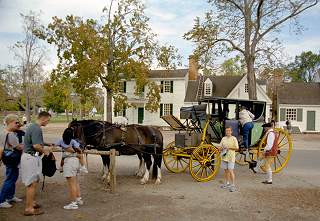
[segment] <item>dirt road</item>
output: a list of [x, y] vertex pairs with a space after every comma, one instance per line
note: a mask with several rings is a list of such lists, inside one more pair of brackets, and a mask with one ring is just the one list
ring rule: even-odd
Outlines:
[[[23, 204], [17, 204], [11, 209], [0, 209], [0, 221], [31, 220], [61, 221], [72, 220], [85, 220], [102, 221], [109, 220], [148, 221], [155, 220], [159, 221], [220, 220], [308, 220], [320, 220], [320, 172], [319, 168], [320, 146], [320, 135], [315, 135], [293, 135], [294, 149], [293, 156], [288, 166], [281, 173], [274, 176], [274, 184], [266, 186], [260, 183], [264, 178], [263, 174], [255, 175], [245, 167], [236, 167], [238, 192], [231, 193], [226, 190], [221, 190], [219, 186], [222, 181], [222, 170], [213, 181], [205, 183], [196, 183], [187, 172], [180, 174], [170, 174], [163, 165], [163, 181], [161, 185], [154, 185], [153, 181], [144, 186], [139, 184], [139, 180], [133, 175], [138, 165], [138, 159], [133, 156], [121, 156], [117, 158], [117, 194], [112, 194], [103, 190], [103, 186], [100, 180], [101, 170], [101, 159], [97, 156], [89, 156], [89, 174], [80, 176], [82, 195], [86, 204], [76, 211], [66, 211], [61, 208], [68, 202], [66, 182], [58, 171], [53, 178], [47, 179], [44, 193], [39, 191], [37, 198], [43, 206], [46, 213], [39, 217], [23, 217], [21, 214], [23, 210]], [[55, 123], [45, 130], [45, 137], [49, 142], [58, 138], [62, 131], [63, 125]], [[164, 132], [165, 142], [167, 143], [172, 140], [173, 136], [172, 132]], [[24, 193], [23, 186], [19, 183], [17, 189], [17, 195], [23, 197]], [[2, 175], [4, 171], [3, 165], [0, 170]], [[0, 175], [1, 184], [4, 176]]]

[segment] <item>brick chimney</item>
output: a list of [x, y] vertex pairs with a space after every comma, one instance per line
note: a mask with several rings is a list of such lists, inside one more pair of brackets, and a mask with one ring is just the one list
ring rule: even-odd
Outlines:
[[198, 62], [194, 55], [190, 55], [189, 58], [189, 80], [197, 80], [198, 74]]

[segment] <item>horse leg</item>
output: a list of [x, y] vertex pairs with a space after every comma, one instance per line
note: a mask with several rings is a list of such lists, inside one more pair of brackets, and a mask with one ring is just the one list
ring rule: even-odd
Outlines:
[[144, 173], [143, 177], [140, 182], [141, 182], [142, 185], [146, 184], [148, 182], [149, 178], [149, 171], [151, 167], [152, 163], [151, 159], [151, 155], [149, 154], [143, 154], [143, 157], [145, 161], [146, 167], [145, 173]]
[[144, 175], [145, 169], [145, 164], [144, 159], [140, 153], [138, 155], [137, 153], [139, 160], [139, 168], [136, 172], [135, 175], [139, 177], [142, 177]]
[[102, 180], [105, 180], [105, 178], [108, 184], [110, 181], [110, 173], [109, 169], [110, 163], [110, 157], [105, 155], [101, 155], [101, 156], [103, 163], [103, 173]]
[[162, 173], [161, 175], [161, 170], [162, 156], [160, 155], [154, 155], [153, 170], [153, 178], [156, 179], [155, 184], [159, 184], [161, 183]]

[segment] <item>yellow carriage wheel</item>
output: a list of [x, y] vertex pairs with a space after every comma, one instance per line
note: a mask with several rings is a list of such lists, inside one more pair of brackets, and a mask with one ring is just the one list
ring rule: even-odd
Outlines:
[[166, 167], [170, 172], [177, 173], [181, 173], [185, 171], [188, 167], [189, 161], [190, 160], [186, 158], [181, 156], [176, 155], [176, 154], [184, 152], [182, 151], [184, 150], [178, 147], [175, 147], [175, 142], [173, 141], [166, 146], [163, 151], [163, 160]]
[[[290, 135], [284, 129], [280, 128], [274, 128], [275, 131], [279, 137], [278, 142], [278, 152], [277, 156], [274, 157], [271, 165], [272, 171], [273, 173], [277, 173], [281, 171], [288, 163], [289, 162], [292, 151], [292, 141]], [[266, 144], [267, 134], [266, 133], [262, 139], [259, 145], [258, 153], [259, 157], [264, 152], [264, 148]]]
[[221, 159], [219, 149], [210, 144], [202, 144], [199, 146], [192, 152], [189, 165], [189, 168], [191, 175], [196, 181], [201, 182], [205, 182], [210, 180], [214, 178], [215, 174], [216, 175], [220, 168]]

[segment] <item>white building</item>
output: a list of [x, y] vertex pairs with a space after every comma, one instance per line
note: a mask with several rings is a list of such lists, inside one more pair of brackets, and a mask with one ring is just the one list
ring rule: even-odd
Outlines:
[[320, 132], [320, 83], [313, 83], [293, 82], [291, 83], [283, 83], [278, 90], [277, 98], [278, 102], [278, 120], [279, 126], [286, 126], [285, 122], [290, 119], [292, 127], [299, 127], [301, 132]]
[[[189, 69], [169, 70], [151, 70], [149, 74], [149, 80], [156, 82], [157, 84], [161, 86], [161, 94], [160, 107], [157, 112], [151, 113], [145, 110], [145, 106], [147, 102], [145, 94], [149, 93], [147, 87], [139, 97], [134, 94], [135, 88], [135, 81], [129, 81], [123, 82], [123, 91], [128, 98], [128, 102], [134, 104], [136, 108], [129, 108], [119, 113], [114, 113], [114, 116], [125, 116], [128, 120], [128, 124], [142, 124], [147, 125], [168, 126], [161, 118], [162, 115], [167, 115], [171, 114], [179, 118], [180, 114], [180, 108], [184, 106], [189, 106], [198, 104], [198, 100], [205, 96], [209, 96], [240, 99], [248, 99], [247, 76], [214, 76], [206, 77], [200, 74], [199, 75], [198, 65], [193, 58], [189, 58]], [[267, 109], [266, 118], [269, 119], [269, 110], [271, 105], [271, 101], [266, 94], [266, 84], [262, 81], [257, 81], [257, 94], [258, 100], [267, 102]]]

